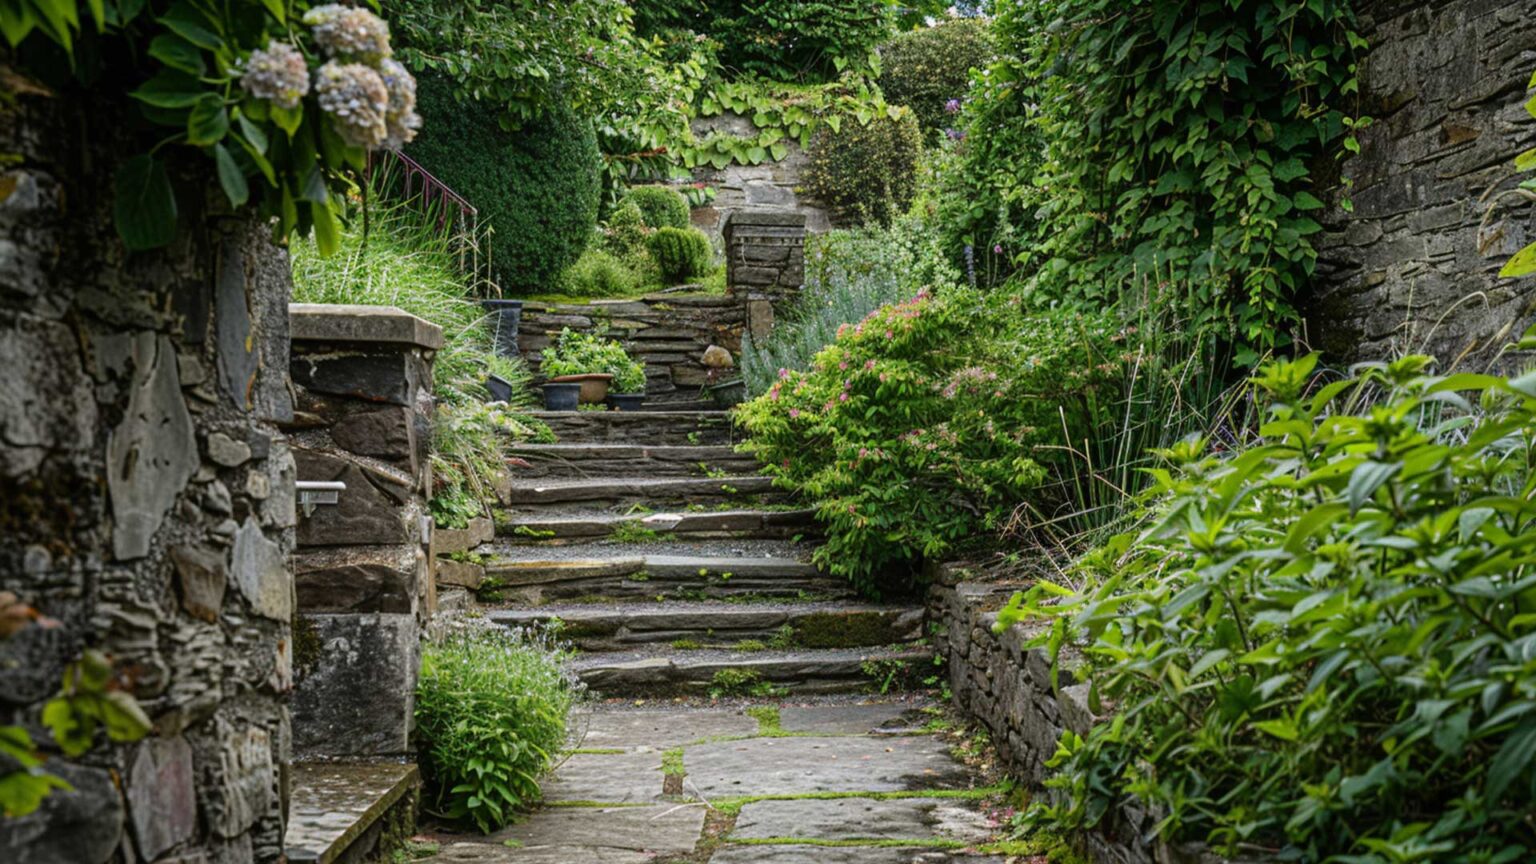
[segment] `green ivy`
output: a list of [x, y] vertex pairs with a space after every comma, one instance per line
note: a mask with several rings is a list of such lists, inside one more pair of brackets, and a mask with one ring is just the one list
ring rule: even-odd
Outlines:
[[868, 78], [850, 74], [830, 84], [794, 85], [751, 79], [717, 82], [703, 92], [697, 111], [699, 117], [708, 118], [733, 113], [751, 120], [755, 134], [745, 138], [718, 131], [699, 141], [691, 136], [677, 147], [682, 164], [690, 169], [707, 164], [719, 170], [731, 164], [755, 165], [785, 158], [792, 142], [807, 150], [817, 132], [825, 128], [837, 133], [846, 125], [867, 125], [880, 115], [896, 121], [908, 112], [904, 107], [888, 104]]
[[[1358, 90], [1355, 56], [1363, 47], [1350, 0], [1182, 0], [1055, 0], [1004, 5], [995, 22], [1001, 59], [990, 69], [986, 97], [998, 104], [976, 105], [975, 117], [1008, 123], [1022, 115], [1042, 149], [1010, 148], [977, 169], [1002, 178], [1005, 204], [1027, 221], [1016, 259], [1030, 285], [1049, 299], [1095, 305], [1114, 299], [1133, 273], [1163, 273], [1198, 284], [1200, 323], [1247, 347], [1245, 362], [1286, 341], [1284, 329], [1298, 319], [1294, 299], [1315, 266], [1321, 192], [1334, 157], [1357, 149], [1350, 103]], [[972, 127], [972, 140], [988, 130]]]

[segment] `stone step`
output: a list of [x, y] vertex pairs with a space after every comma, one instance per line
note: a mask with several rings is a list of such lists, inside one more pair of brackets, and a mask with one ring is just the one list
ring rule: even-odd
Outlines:
[[690, 511], [637, 514], [602, 512], [587, 512], [568, 515], [515, 517], [498, 524], [498, 535], [518, 545], [564, 545], [626, 535], [667, 539], [788, 539], [819, 536], [813, 510], [742, 510]]
[[526, 514], [530, 512], [548, 513], [575, 508], [590, 509], [595, 504], [615, 505], [638, 504], [651, 508], [732, 501], [741, 501], [745, 505], [785, 501], [789, 496], [786, 491], [775, 488], [771, 478], [750, 475], [721, 478], [639, 478], [635, 477], [524, 479], [514, 479], [507, 498], [511, 503], [509, 510]]
[[851, 603], [736, 604], [714, 601], [617, 604], [554, 604], [532, 609], [498, 610], [487, 615], [492, 622], [508, 626], [561, 622], [560, 638], [571, 641], [584, 651], [620, 651], [651, 643], [686, 643], [693, 648], [739, 648], [743, 650], [876, 647], [916, 641], [922, 636], [923, 608]]
[[662, 554], [648, 546], [594, 544], [565, 547], [513, 547], [487, 563], [485, 590], [499, 592], [504, 602], [515, 604], [540, 604], [575, 598], [601, 598], [605, 600], [718, 599], [754, 600], [761, 598], [831, 599], [849, 596], [848, 582], [822, 573], [809, 560], [809, 553], [795, 544], [777, 544], [756, 541], [744, 555], [698, 554]]
[[888, 649], [838, 649], [795, 651], [641, 651], [582, 655], [575, 660], [575, 670], [587, 687], [604, 697], [704, 693], [722, 696], [768, 695], [785, 691], [796, 694], [864, 692], [921, 680], [933, 667], [932, 649], [903, 647]]
[[547, 424], [559, 441], [566, 443], [637, 443], [651, 445], [701, 446], [728, 445], [740, 440], [733, 427], [728, 412], [720, 410], [657, 410], [636, 412], [592, 411], [552, 412], [544, 411], [531, 412], [533, 416]]
[[415, 764], [381, 761], [361, 762], [297, 762], [292, 766], [290, 803], [284, 843], [287, 860], [293, 864], [326, 864], [381, 860], [392, 851], [380, 845], [398, 840], [397, 834], [413, 825], [421, 779]]
[[567, 443], [520, 445], [512, 450], [512, 455], [530, 463], [531, 467], [517, 469], [517, 478], [563, 478], [621, 476], [670, 477], [710, 477], [754, 475], [760, 465], [752, 455], [737, 452], [729, 446], [655, 446], [636, 444], [604, 444]]

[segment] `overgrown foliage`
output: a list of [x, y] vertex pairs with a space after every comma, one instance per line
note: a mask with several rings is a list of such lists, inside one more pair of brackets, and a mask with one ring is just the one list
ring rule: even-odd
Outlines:
[[893, 4], [879, 0], [693, 0], [679, 3], [672, 0], [648, 0], [640, 3], [642, 22], [651, 31], [687, 29], [706, 35], [720, 45], [719, 62], [729, 70], [771, 80], [817, 84], [834, 79], [846, 71], [865, 71], [879, 68], [876, 47], [890, 35], [895, 24]]
[[600, 332], [594, 333], [563, 328], [554, 345], [542, 350], [540, 372], [550, 378], [572, 375], [597, 374], [608, 374], [613, 376], [612, 386], [616, 393], [644, 393], [645, 383], [644, 365], [630, 358], [619, 343]]
[[845, 219], [853, 223], [887, 225], [908, 207], [916, 190], [916, 172], [922, 149], [922, 136], [917, 122], [910, 112], [903, 110], [879, 116], [866, 123], [843, 123], [839, 129], [824, 128], [817, 134], [808, 153], [810, 162], [804, 178], [805, 191], [829, 205]]
[[708, 237], [696, 228], [677, 228], [665, 227], [657, 230], [648, 238], [648, 248], [665, 284], [678, 284], [706, 274], [713, 268], [713, 250]]
[[589, 242], [597, 217], [602, 185], [601, 158], [591, 124], [563, 102], [552, 102], [541, 114], [526, 119], [516, 132], [505, 131], [498, 120], [499, 107], [482, 102], [456, 100], [452, 83], [433, 73], [422, 76], [419, 101], [428, 126], [407, 153], [474, 205], [491, 230], [491, 263], [503, 288], [533, 292], [550, 290], [567, 267], [575, 263]]
[[804, 374], [787, 370], [768, 392], [740, 409], [739, 418], [752, 437], [748, 445], [780, 485], [801, 492], [815, 507], [828, 541], [816, 551], [816, 561], [871, 595], [891, 586], [881, 578], [886, 567], [943, 555], [979, 533], [1001, 529], [1019, 501], [1031, 496], [1046, 477], [1050, 452], [1040, 449], [1088, 427], [1095, 414], [1096, 390], [1118, 369], [1117, 336], [1104, 320], [1070, 313], [1022, 314], [1013, 298], [954, 288], [938, 297], [924, 293], [902, 303], [880, 308], [856, 325], [846, 326]]
[[1000, 206], [1023, 241], [1008, 251], [1033, 289], [1052, 301], [1102, 306], [1133, 273], [1166, 272], [1197, 287], [1198, 326], [1214, 328], [1247, 347], [1244, 362], [1286, 341], [1285, 328], [1297, 319], [1293, 298], [1315, 265], [1316, 212], [1331, 159], [1357, 146], [1352, 135], [1356, 52], [1363, 47], [1348, 0], [1289, 3], [1272, 0], [1201, 0], [1172, 4], [1141, 0], [1056, 0], [1044, 3], [1003, 4], [994, 23], [1001, 58], [991, 69], [965, 143], [985, 151], [969, 160], [970, 183], [998, 190], [982, 197], [962, 185], [957, 209], [970, 209], [974, 227], [995, 234]]
[[1058, 826], [1077, 828], [1099, 824], [1109, 810], [1133, 798], [1156, 813], [1154, 831], [1165, 838], [1206, 840], [1225, 850], [1264, 848], [1284, 860], [1492, 862], [1526, 861], [1536, 854], [1536, 664], [1536, 576], [1530, 572], [1536, 495], [1536, 376], [1429, 375], [1429, 357], [1365, 364], [1350, 378], [1314, 377], [1316, 355], [1265, 366], [1252, 381], [1267, 413], [1255, 441], [1230, 452], [1197, 437], [1165, 451], [1145, 529], [1117, 538], [1082, 563], [1097, 580], [1081, 595], [1045, 582], [1016, 597], [999, 622], [1044, 617], [1051, 649], [1074, 644], [1088, 656], [1093, 706], [1111, 713], [1084, 739], [1067, 732], [1054, 759], [1056, 798], [1040, 815]]
[[986, 69], [995, 56], [988, 21], [976, 18], [958, 18], [901, 33], [878, 49], [883, 64], [877, 81], [888, 103], [909, 107], [916, 117], [926, 138], [932, 138], [934, 134], [957, 125], [957, 115], [970, 87], [972, 72]]
[[406, 68], [393, 59], [388, 26], [366, 9], [296, 0], [255, 4], [210, 4], [181, 0], [8, 0], [0, 9], [0, 34], [17, 53], [20, 69], [65, 90], [85, 81], [99, 91], [119, 91], [134, 98], [140, 111], [131, 118], [132, 134], [145, 148], [116, 167], [113, 184], [115, 226], [128, 250], [164, 247], [175, 239], [181, 207], [167, 166], [181, 154], [198, 154], [233, 208], [252, 203], [274, 220], [277, 239], [313, 232], [322, 251], [335, 249], [351, 173], [364, 167], [367, 151], [409, 141], [421, 119], [414, 112], [415, 84]]
[[579, 685], [565, 667], [566, 651], [543, 633], [515, 632], [487, 625], [459, 631], [427, 642], [423, 654], [415, 705], [416, 734], [428, 787], [426, 797], [428, 810], [447, 819], [470, 823], [486, 834], [509, 824], [516, 812], [540, 800], [539, 779], [565, 743], [567, 719], [580, 694]]
[[562, 274], [559, 280], [560, 293], [576, 297], [624, 297], [634, 295], [644, 285], [642, 276], [622, 259], [606, 250], [597, 248], [590, 248], [582, 253], [581, 257]]

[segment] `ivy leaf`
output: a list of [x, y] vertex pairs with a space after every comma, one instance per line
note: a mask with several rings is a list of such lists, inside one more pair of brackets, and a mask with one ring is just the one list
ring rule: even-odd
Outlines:
[[279, 23], [286, 23], [286, 9], [284, 0], [262, 0], [268, 10]]
[[788, 155], [788, 149], [787, 145], [781, 142], [775, 142], [768, 147], [769, 151], [775, 161], [783, 160]]
[[177, 216], [175, 197], [163, 164], [149, 154], [141, 154], [130, 159], [118, 168], [113, 181], [115, 225], [127, 248], [136, 251], [155, 248], [169, 244], [175, 235]]
[[188, 142], [198, 146], [206, 146], [222, 140], [228, 132], [229, 125], [227, 112], [219, 95], [212, 93], [207, 93], [198, 99], [193, 106], [187, 122]]
[[240, 207], [249, 200], [249, 187], [246, 178], [223, 143], [213, 144], [213, 151], [220, 184], [227, 198], [233, 206]]
[[1318, 209], [1324, 207], [1324, 203], [1313, 195], [1303, 190], [1296, 193], [1293, 197], [1293, 203], [1297, 210], [1308, 211]]

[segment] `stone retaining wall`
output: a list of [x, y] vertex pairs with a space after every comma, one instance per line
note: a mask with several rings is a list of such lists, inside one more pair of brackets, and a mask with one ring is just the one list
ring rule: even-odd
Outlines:
[[735, 355], [739, 354], [747, 312], [740, 299], [722, 296], [662, 293], [631, 300], [597, 300], [584, 303], [564, 303], [524, 302], [518, 346], [536, 373], [542, 350], [553, 343], [563, 328], [581, 331], [604, 329], [636, 359], [646, 364], [648, 396], [663, 398], [680, 390], [695, 391], [709, 381], [702, 359], [705, 348], [717, 344]]
[[[758, 165], [744, 165], [732, 163], [719, 170], [706, 164], [694, 170], [694, 180], [716, 187], [716, 197], [708, 205], [692, 209], [692, 223], [716, 239], [722, 237], [726, 221], [732, 214], [740, 211], [770, 209], [795, 211], [804, 218], [804, 223], [811, 231], [824, 232], [835, 226], [833, 212], [821, 202], [805, 196], [801, 189], [811, 160], [796, 140], [784, 139], [787, 152], [784, 159], [766, 161]], [[714, 117], [696, 119], [693, 123], [693, 134], [701, 140], [717, 132], [744, 138], [755, 138], [758, 132], [749, 118], [730, 112]]]
[[341, 481], [347, 485], [335, 505], [320, 504], [299, 518], [295, 564], [298, 604], [297, 684], [294, 696], [294, 746], [300, 756], [351, 757], [407, 754], [422, 633], [435, 603], [430, 567], [431, 526], [426, 504], [432, 485], [428, 452], [434, 406], [431, 390], [432, 357], [443, 344], [441, 328], [394, 308], [293, 304], [291, 371], [299, 401], [290, 430], [300, 481]]
[[[161, 250], [128, 253], [113, 228], [112, 172], [145, 145], [124, 138], [138, 109], [79, 93], [56, 95], [12, 75], [0, 105], [0, 152], [19, 157], [0, 168], [0, 586], [58, 623], [50, 628], [32, 622], [0, 642], [0, 724], [24, 727], [45, 758], [42, 767], [74, 788], [54, 790], [28, 817], [0, 818], [0, 861], [51, 864], [122, 862], [274, 863], [282, 857], [290, 729], [292, 577], [287, 565], [295, 521], [293, 457], [276, 424], [292, 416], [287, 375], [289, 263], [264, 220], [224, 211], [218, 184], [201, 159], [170, 160], [185, 218], [175, 243]], [[39, 721], [42, 705], [59, 691], [66, 665], [90, 647], [113, 663], [113, 687], [131, 695], [155, 725], [138, 743], [115, 743], [99, 732], [86, 754], [66, 759]], [[0, 775], [17, 770], [16, 761], [0, 755]]]
[[[1072, 684], [1064, 672], [1060, 689], [1052, 687], [1050, 657], [1044, 650], [1025, 646], [1037, 633], [1019, 625], [997, 634], [993, 629], [998, 611], [1017, 588], [1011, 585], [970, 581], [964, 565], [948, 564], [930, 568], [927, 614], [935, 648], [945, 661], [954, 705], [986, 729], [1010, 775], [1037, 789], [1049, 775], [1045, 763], [1054, 753], [1058, 738], [1065, 729], [1085, 735], [1096, 721], [1088, 706], [1088, 684]], [[1138, 839], [1151, 822], [1145, 811], [1127, 809], [1115, 815], [1104, 830], [1079, 838], [1084, 851], [1097, 864], [1222, 864], [1226, 861], [1198, 847], [1147, 846]]]
[[1382, 359], [1402, 351], [1428, 351], [1448, 360], [1470, 348], [1476, 360], [1486, 359], [1532, 322], [1536, 299], [1532, 279], [1501, 279], [1496, 275], [1506, 259], [1536, 238], [1536, 211], [1526, 200], [1510, 197], [1493, 206], [1482, 198], [1490, 190], [1511, 190], [1520, 179], [1511, 170], [1515, 156], [1536, 144], [1536, 124], [1524, 110], [1527, 84], [1536, 65], [1536, 0], [1370, 0], [1361, 4], [1362, 32], [1373, 46], [1361, 69], [1362, 111], [1375, 122], [1359, 136], [1363, 151], [1343, 164], [1343, 175], [1352, 182], [1353, 213], [1334, 208], [1325, 220], [1315, 287], [1306, 311], [1312, 343], [1341, 359]]

